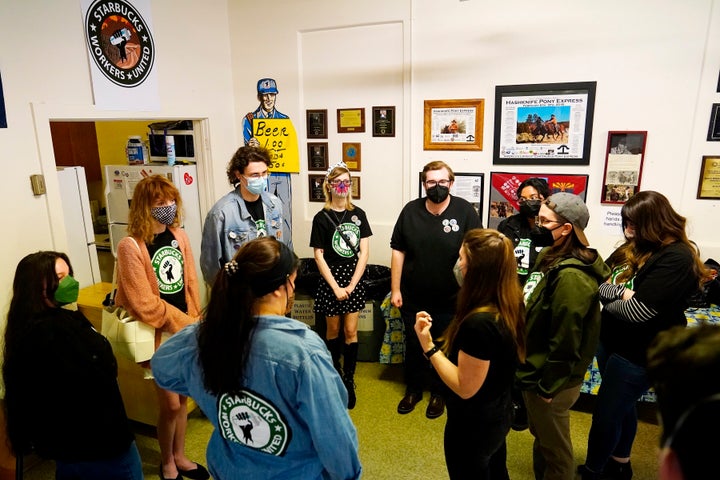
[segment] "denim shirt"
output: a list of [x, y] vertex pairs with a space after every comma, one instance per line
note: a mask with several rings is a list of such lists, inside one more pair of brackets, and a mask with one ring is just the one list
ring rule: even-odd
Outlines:
[[347, 411], [347, 392], [332, 363], [332, 359], [322, 339], [304, 323], [285, 317], [268, 315], [258, 317], [243, 378], [242, 395], [212, 395], [204, 387], [197, 342], [198, 323], [188, 326], [163, 343], [153, 357], [151, 363], [155, 380], [160, 387], [193, 398], [214, 427], [206, 450], [209, 470], [214, 479], [252, 478], [297, 480], [358, 479], [363, 471], [359, 458], [357, 432]]
[[[212, 284], [218, 271], [224, 264], [232, 259], [241, 245], [257, 237], [257, 231], [256, 226], [246, 205], [240, 194], [239, 187], [219, 199], [208, 213], [203, 227], [200, 260], [201, 269], [206, 282]], [[260, 195], [262, 200], [267, 232], [268, 236], [273, 236], [282, 241], [292, 248], [290, 232], [284, 227], [282, 203], [280, 199], [264, 190]]]

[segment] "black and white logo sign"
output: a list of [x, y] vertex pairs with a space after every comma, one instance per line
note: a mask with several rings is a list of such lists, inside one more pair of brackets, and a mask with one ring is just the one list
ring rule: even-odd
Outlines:
[[110, 81], [119, 86], [130, 88], [140, 85], [146, 80], [153, 67], [155, 56], [155, 49], [152, 35], [148, 26], [138, 11], [128, 2], [121, 0], [98, 0], [93, 2], [87, 11], [85, 19], [85, 33], [90, 54], [99, 69]]

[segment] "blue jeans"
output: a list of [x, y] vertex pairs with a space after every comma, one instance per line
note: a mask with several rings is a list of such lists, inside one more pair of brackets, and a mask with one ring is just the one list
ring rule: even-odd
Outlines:
[[81, 462], [68, 462], [56, 461], [56, 480], [74, 480], [93, 479], [116, 480], [143, 480], [142, 464], [139, 452], [135, 441], [133, 441], [127, 451], [116, 457], [104, 460]]
[[621, 458], [629, 458], [636, 434], [638, 421], [636, 406], [637, 401], [650, 386], [645, 368], [631, 362], [616, 354], [609, 354], [601, 343], [597, 352], [598, 365], [601, 377], [601, 384], [598, 391], [589, 434], [585, 466], [595, 472], [602, 472], [610, 456]]

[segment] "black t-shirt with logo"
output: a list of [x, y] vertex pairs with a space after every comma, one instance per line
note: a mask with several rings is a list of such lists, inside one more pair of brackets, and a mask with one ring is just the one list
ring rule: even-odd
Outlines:
[[151, 260], [151, 264], [156, 276], [160, 293], [160, 297], [183, 312], [187, 313], [187, 305], [184, 290], [184, 260], [177, 241], [170, 230], [168, 228], [163, 232], [156, 235], [152, 244], [147, 245]]

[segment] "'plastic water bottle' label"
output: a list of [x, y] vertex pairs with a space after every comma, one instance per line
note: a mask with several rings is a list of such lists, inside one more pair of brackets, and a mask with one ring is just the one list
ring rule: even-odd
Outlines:
[[174, 136], [170, 135], [166, 135], [165, 139], [166, 143], [166, 148], [168, 164], [170, 166], [174, 166], [176, 159]]

